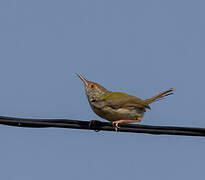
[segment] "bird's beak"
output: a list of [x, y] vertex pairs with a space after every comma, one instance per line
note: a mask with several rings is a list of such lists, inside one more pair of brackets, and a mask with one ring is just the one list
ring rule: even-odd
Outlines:
[[85, 86], [85, 88], [88, 84], [88, 82], [82, 75], [78, 74], [77, 75], [83, 82]]

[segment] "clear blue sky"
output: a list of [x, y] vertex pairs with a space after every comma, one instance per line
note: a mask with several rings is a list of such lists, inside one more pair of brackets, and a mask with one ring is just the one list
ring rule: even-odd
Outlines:
[[[110, 90], [126, 92], [141, 98], [149, 97], [160, 91], [173, 87], [177, 90], [173, 96], [152, 105], [152, 110], [147, 112], [143, 119], [142, 124], [157, 125], [170, 125], [200, 127], [205, 127], [205, 87], [204, 83], [205, 71], [205, 2], [201, 0], [171, 0], [136, 0], [106, 0], [102, 1], [94, 0], [0, 0], [0, 115], [20, 117], [39, 118], [65, 118], [86, 120], [97, 119], [102, 120], [91, 111], [84, 93], [83, 84], [74, 73], [80, 73], [90, 80], [98, 82]], [[115, 179], [122, 180], [126, 179], [155, 180], [164, 179], [168, 180], [179, 179], [204, 179], [205, 173], [205, 138], [174, 136], [158, 136], [143, 134], [104, 132], [95, 133], [91, 131], [64, 129], [35, 129], [0, 126], [0, 140], [1, 144], [0, 153], [0, 179], [9, 180], [32, 180], [41, 179], [45, 180], [90, 179]]]

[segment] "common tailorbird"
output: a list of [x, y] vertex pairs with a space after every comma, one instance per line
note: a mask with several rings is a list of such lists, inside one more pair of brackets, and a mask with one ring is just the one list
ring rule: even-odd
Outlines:
[[163, 98], [166, 96], [173, 94], [173, 88], [171, 88], [160, 93], [150, 98], [143, 100], [137, 97], [121, 92], [115, 92], [109, 91], [99, 84], [97, 83], [86, 80], [82, 75], [78, 74], [77, 74], [79, 78], [83, 81], [87, 97], [87, 98], [92, 109], [97, 115], [111, 122], [115, 128], [116, 132], [119, 127], [118, 124], [122, 123], [141, 122], [143, 116], [146, 111], [146, 109], [151, 109], [149, 105], [153, 102], [154, 102]]

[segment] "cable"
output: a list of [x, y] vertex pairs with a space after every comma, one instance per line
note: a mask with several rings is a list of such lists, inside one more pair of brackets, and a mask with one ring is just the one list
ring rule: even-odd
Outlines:
[[[115, 131], [111, 123], [105, 122], [96, 121], [94, 120], [91, 124], [90, 126], [90, 121], [71, 120], [67, 119], [36, 119], [18, 118], [12, 117], [0, 116], [0, 124], [11, 126], [23, 127], [32, 128], [70, 128], [77, 129], [92, 130], [101, 131], [99, 130], [110, 131]], [[120, 124], [120, 128], [117, 130], [120, 132], [142, 133], [144, 133], [158, 135], [172, 135], [191, 136], [205, 136], [205, 128], [180, 127], [174, 126], [153, 126], [149, 125], [129, 124]]]

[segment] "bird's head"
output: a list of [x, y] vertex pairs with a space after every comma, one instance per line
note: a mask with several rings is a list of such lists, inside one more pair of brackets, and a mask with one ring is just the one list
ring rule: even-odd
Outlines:
[[82, 75], [78, 74], [76, 75], [83, 81], [86, 93], [87, 96], [90, 102], [98, 100], [102, 98], [102, 96], [103, 96], [109, 92], [109, 91], [99, 84], [97, 83], [86, 80]]

